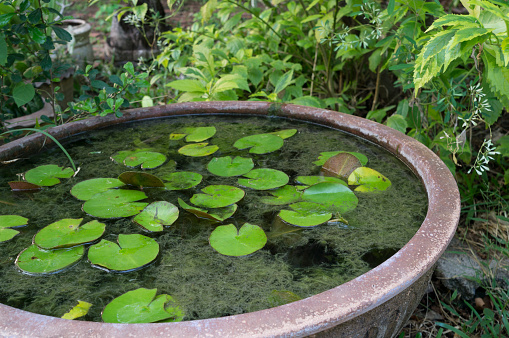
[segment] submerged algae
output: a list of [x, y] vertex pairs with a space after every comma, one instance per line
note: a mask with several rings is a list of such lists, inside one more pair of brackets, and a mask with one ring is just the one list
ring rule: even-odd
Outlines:
[[[333, 129], [282, 119], [251, 118], [219, 117], [214, 119], [194, 117], [148, 121], [95, 132], [78, 137], [65, 147], [81, 168], [78, 176], [64, 181], [59, 185], [36, 193], [16, 194], [10, 192], [6, 182], [15, 178], [17, 174], [41, 164], [66, 164], [66, 159], [56, 149], [0, 169], [0, 202], [0, 214], [18, 214], [29, 218], [29, 224], [13, 241], [0, 244], [0, 274], [2, 278], [0, 302], [29, 311], [55, 316], [62, 316], [80, 299], [95, 304], [84, 319], [100, 321], [100, 312], [113, 298], [137, 288], [157, 288], [159, 294], [171, 294], [185, 311], [185, 320], [209, 318], [260, 310], [271, 306], [271, 293], [275, 290], [288, 290], [303, 298], [327, 290], [364, 273], [402, 247], [416, 231], [424, 218], [427, 207], [426, 197], [420, 183], [402, 163], [374, 145]], [[81, 203], [71, 196], [69, 190], [78, 182], [95, 177], [116, 177], [127, 168], [111, 161], [110, 156], [118, 151], [136, 148], [149, 148], [167, 155], [174, 166], [166, 164], [148, 172], [161, 177], [176, 170], [197, 172], [205, 176], [201, 184], [187, 191], [147, 191], [150, 201], [165, 200], [177, 205], [177, 198], [184, 196], [187, 200], [205, 186], [215, 184], [236, 185], [237, 177], [216, 177], [205, 168], [212, 157], [231, 156], [246, 156], [246, 152], [232, 146], [239, 137], [297, 127], [299, 133], [287, 140], [279, 152], [252, 156], [256, 166], [281, 170], [290, 176], [291, 184], [297, 176], [317, 175], [320, 168], [313, 164], [321, 152], [340, 150], [361, 152], [369, 158], [369, 166], [388, 177], [394, 185], [384, 193], [358, 194], [359, 203], [356, 209], [343, 215], [349, 222], [348, 226], [338, 223], [301, 230], [282, 231], [276, 216], [281, 207], [263, 204], [260, 199], [268, 193], [248, 190], [235, 215], [221, 224], [233, 223], [238, 228], [246, 222], [260, 225], [270, 238], [264, 249], [245, 257], [229, 257], [218, 254], [208, 245], [208, 237], [218, 223], [201, 220], [181, 209], [179, 220], [161, 233], [143, 233], [159, 242], [161, 252], [155, 262], [140, 270], [122, 274], [109, 273], [92, 267], [84, 259], [68, 270], [50, 276], [26, 276], [15, 268], [14, 261], [19, 252], [30, 245], [34, 232], [59, 219], [84, 217], [84, 223], [93, 219], [81, 211]], [[218, 133], [208, 142], [219, 146], [219, 151], [211, 156], [189, 159], [177, 154], [184, 141], [170, 141], [169, 134], [183, 126], [200, 126], [215, 125]], [[105, 220], [107, 227], [106, 240], [116, 241], [118, 234], [140, 233], [140, 228], [129, 219]]]

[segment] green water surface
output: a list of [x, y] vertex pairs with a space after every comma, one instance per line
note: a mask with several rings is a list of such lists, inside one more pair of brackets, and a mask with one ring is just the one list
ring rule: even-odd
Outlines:
[[[29, 218], [29, 224], [13, 240], [0, 244], [0, 302], [27, 311], [59, 317], [70, 310], [80, 300], [94, 304], [84, 320], [101, 321], [100, 314], [105, 305], [123, 293], [142, 287], [158, 289], [158, 294], [166, 293], [175, 298], [185, 313], [185, 320], [204, 319], [260, 310], [279, 304], [270, 294], [275, 290], [290, 291], [303, 298], [317, 294], [357, 277], [389, 258], [414, 235], [426, 214], [427, 198], [421, 183], [404, 164], [375, 145], [330, 128], [278, 118], [190, 116], [133, 123], [76, 136], [64, 146], [81, 169], [76, 177], [62, 180], [62, 184], [31, 193], [13, 193], [6, 182], [18, 179], [16, 175], [39, 165], [50, 164], [69, 166], [66, 158], [57, 147], [31, 158], [0, 166], [0, 215], [15, 214]], [[374, 193], [356, 193], [359, 203], [357, 208], [343, 215], [350, 224], [335, 223], [289, 232], [276, 219], [276, 214], [285, 206], [272, 206], [261, 203], [259, 198], [269, 193], [245, 189], [246, 195], [233, 217], [221, 223], [201, 220], [181, 208], [179, 220], [159, 233], [148, 233], [129, 219], [100, 220], [108, 225], [103, 239], [116, 242], [118, 234], [138, 233], [154, 238], [160, 245], [160, 253], [156, 261], [141, 269], [125, 273], [113, 273], [91, 266], [85, 256], [78, 264], [56, 274], [37, 276], [24, 274], [15, 265], [16, 256], [29, 245], [38, 230], [62, 218], [84, 218], [83, 224], [93, 219], [81, 210], [82, 203], [68, 193], [77, 182], [98, 177], [115, 177], [130, 169], [111, 160], [110, 156], [118, 151], [148, 147], [167, 155], [170, 161], [162, 167], [146, 171], [157, 176], [176, 171], [196, 171], [204, 176], [203, 182], [195, 188], [183, 191], [145, 190], [151, 201], [164, 200], [177, 205], [178, 196], [187, 201], [202, 188], [211, 184], [227, 184], [236, 186], [237, 179], [212, 176], [205, 167], [213, 157], [232, 156], [252, 157], [256, 168], [266, 167], [281, 170], [290, 175], [290, 185], [298, 175], [319, 175], [320, 168], [313, 164], [321, 152], [339, 150], [361, 152], [369, 158], [368, 167], [375, 169], [391, 180], [392, 185], [387, 191]], [[239, 228], [246, 222], [262, 226], [268, 237], [267, 246], [246, 257], [230, 257], [219, 254], [208, 243], [209, 234], [217, 225], [233, 223]], [[203, 158], [187, 158], [177, 153], [184, 141], [169, 141], [169, 134], [183, 126], [216, 126], [217, 134], [208, 142], [219, 146], [219, 152]], [[239, 151], [232, 146], [237, 139], [245, 136], [289, 128], [298, 128], [298, 134], [286, 140], [282, 149], [266, 155], [250, 155], [247, 150]]]

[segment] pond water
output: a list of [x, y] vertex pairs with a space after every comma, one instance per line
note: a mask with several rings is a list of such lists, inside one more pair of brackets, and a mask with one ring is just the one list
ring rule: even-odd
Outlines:
[[[390, 257], [413, 236], [425, 217], [427, 208], [426, 194], [420, 182], [405, 165], [382, 149], [368, 142], [330, 128], [281, 118], [190, 116], [131, 123], [74, 137], [65, 147], [80, 168], [78, 175], [38, 192], [13, 193], [6, 182], [16, 180], [18, 174], [43, 164], [70, 166], [66, 158], [58, 148], [51, 149], [31, 158], [0, 166], [0, 215], [20, 215], [29, 219], [27, 227], [16, 229], [22, 232], [13, 239], [0, 244], [0, 303], [32, 312], [59, 317], [70, 310], [80, 300], [94, 304], [83, 320], [101, 321], [101, 312], [112, 299], [137, 288], [157, 288], [159, 294], [170, 294], [184, 311], [184, 320], [212, 318], [260, 310], [284, 303], [286, 298], [306, 298], [346, 282], [368, 271]], [[115, 242], [119, 234], [140, 234], [155, 239], [161, 248], [156, 261], [138, 270], [122, 273], [109, 272], [92, 266], [85, 255], [76, 265], [54, 274], [44, 275], [29, 275], [20, 271], [15, 264], [18, 254], [32, 244], [34, 235], [42, 228], [62, 218], [84, 218], [84, 223], [94, 219], [81, 210], [83, 202], [76, 199], [69, 192], [76, 183], [96, 177], [116, 177], [131, 169], [110, 159], [117, 151], [150, 148], [167, 156], [169, 162], [158, 168], [144, 171], [159, 177], [174, 171], [193, 171], [203, 175], [203, 181], [196, 187], [181, 191], [158, 189], [144, 189], [150, 201], [168, 201], [178, 206], [177, 198], [187, 201], [207, 185], [222, 184], [237, 186], [237, 177], [221, 177], [211, 174], [206, 168], [212, 157], [233, 156], [252, 157], [256, 168], [271, 168], [283, 171], [290, 177], [290, 184], [295, 184], [295, 177], [303, 175], [319, 175], [320, 167], [314, 164], [321, 152], [341, 150], [363, 153], [369, 160], [367, 166], [380, 172], [393, 183], [385, 192], [357, 193], [358, 207], [341, 215], [348, 221], [348, 225], [336, 221], [309, 228], [300, 228], [284, 224], [277, 217], [279, 210], [289, 207], [264, 204], [261, 200], [268, 192], [243, 188], [247, 195], [238, 203], [238, 209], [232, 217], [220, 223], [200, 219], [181, 208], [178, 220], [162, 232], [152, 233], [145, 231], [130, 218], [99, 219], [106, 224], [106, 231], [102, 238]], [[220, 224], [233, 224], [238, 228], [246, 222], [258, 225], [265, 231], [268, 241], [264, 248], [246, 256], [234, 257], [218, 254], [209, 243], [209, 235]], [[219, 146], [218, 152], [205, 157], [187, 158], [176, 151], [187, 142], [170, 140], [169, 134], [184, 126], [215, 126], [218, 132], [208, 142]], [[268, 154], [258, 155], [234, 148], [232, 143], [244, 136], [281, 130], [295, 127], [299, 133], [285, 140], [282, 149]]]

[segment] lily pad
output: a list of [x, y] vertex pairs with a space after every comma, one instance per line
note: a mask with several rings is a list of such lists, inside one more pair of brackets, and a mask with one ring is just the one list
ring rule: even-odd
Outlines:
[[21, 227], [27, 225], [28, 219], [24, 217], [16, 215], [0, 215], [0, 243], [7, 241], [15, 237], [19, 232], [19, 231], [9, 228]]
[[71, 189], [70, 193], [75, 197], [80, 200], [88, 200], [98, 193], [106, 191], [110, 189], [120, 187], [124, 185], [123, 181], [113, 178], [96, 178], [83, 181], [78, 183]]
[[241, 138], [235, 142], [233, 146], [240, 150], [250, 148], [249, 152], [256, 154], [264, 154], [269, 153], [275, 151], [279, 149], [283, 146], [284, 142], [282, 138], [278, 136], [271, 134], [258, 134]]
[[226, 207], [218, 208], [213, 208], [209, 210], [200, 208], [186, 204], [183, 200], [179, 198], [178, 201], [179, 205], [185, 210], [195, 215], [200, 218], [208, 219], [214, 221], [223, 221], [228, 218], [232, 216], [238, 208], [237, 204], [233, 204]]
[[35, 243], [23, 251], [19, 254], [16, 260], [16, 265], [23, 271], [30, 274], [42, 274], [53, 273], [64, 269], [72, 265], [80, 260], [84, 253], [84, 246], [52, 250], [47, 250], [39, 248]]
[[141, 166], [142, 169], [153, 169], [158, 167], [165, 163], [166, 159], [166, 156], [160, 153], [154, 152], [144, 151], [136, 152], [129, 155], [125, 158], [123, 162], [126, 166], [134, 168], [135, 167]]
[[147, 173], [139, 172], [129, 171], [121, 174], [118, 178], [122, 182], [126, 184], [143, 188], [165, 187], [164, 183], [157, 177], [153, 175]]
[[83, 301], [78, 300], [78, 304], [74, 307], [60, 318], [72, 320], [81, 317], [85, 316], [88, 312], [90, 308], [93, 304]]
[[103, 321], [107, 323], [150, 323], [163, 321], [166, 322], [177, 322], [182, 320], [184, 316], [182, 310], [175, 302], [172, 297], [166, 294], [160, 295], [156, 297], [157, 289], [151, 289], [139, 288], [128, 292], [112, 300], [105, 308], [102, 313]]
[[341, 153], [330, 158], [326, 161], [322, 167], [322, 171], [326, 174], [330, 176], [337, 176], [342, 179], [347, 180], [350, 174], [356, 169], [362, 166], [361, 161], [355, 156], [351, 154], [347, 153]]
[[320, 153], [320, 155], [317, 161], [316, 161], [312, 163], [318, 166], [322, 166], [328, 159], [341, 153], [347, 153], [356, 156], [364, 167], [368, 163], [368, 159], [364, 154], [356, 152], [335, 151], [331, 151], [333, 152], [324, 152]]
[[33, 184], [41, 186], [52, 186], [60, 183], [59, 178], [69, 178], [74, 175], [74, 171], [70, 168], [63, 168], [56, 165], [42, 165], [26, 172], [24, 176], [26, 181]]
[[42, 187], [25, 181], [10, 181], [8, 183], [11, 188], [12, 191], [37, 191], [42, 189]]
[[194, 144], [189, 144], [182, 147], [178, 150], [178, 154], [179, 153], [186, 156], [195, 157], [202, 157], [210, 155], [216, 152], [219, 148], [217, 145], [210, 145], [207, 143], [196, 143]]
[[354, 191], [364, 192], [381, 191], [385, 190], [391, 186], [391, 181], [377, 171], [373, 169], [365, 167], [361, 167], [352, 172], [348, 179], [348, 185], [360, 185]]
[[238, 184], [245, 187], [257, 190], [267, 190], [277, 188], [286, 185], [289, 181], [289, 177], [283, 172], [278, 170], [266, 168], [262, 168], [258, 169], [255, 169], [242, 176], [249, 178], [247, 179], [242, 178], [238, 179]]
[[233, 204], [239, 201], [244, 197], [245, 193], [243, 190], [232, 186], [224, 185], [211, 185], [202, 189], [203, 194], [197, 194], [193, 195], [190, 201], [194, 204], [199, 207], [208, 208], [219, 208], [228, 206]]
[[300, 198], [301, 193], [295, 186], [285, 185], [285, 186], [269, 192], [272, 196], [270, 197], [262, 197], [261, 201], [266, 204], [273, 205], [283, 205], [292, 203], [297, 202]]
[[278, 215], [281, 219], [288, 223], [296, 226], [305, 227], [310, 227], [319, 225], [324, 223], [328, 221], [332, 218], [332, 213], [324, 210], [322, 206], [316, 203], [308, 202], [298, 202], [300, 203], [295, 203], [289, 206], [294, 210], [281, 210]]
[[301, 297], [290, 291], [282, 290], [273, 290], [270, 294], [268, 298], [269, 303], [271, 307], [281, 306], [282, 305], [291, 303], [302, 299]]
[[111, 157], [112, 160], [119, 164], [124, 164], [124, 160], [128, 157], [139, 152], [144, 152], [151, 151], [151, 149], [149, 148], [141, 148], [143, 149], [127, 150], [119, 151], [113, 155]]
[[355, 209], [358, 203], [358, 200], [354, 193], [347, 187], [339, 183], [324, 182], [316, 184], [304, 190], [302, 198], [307, 201], [318, 203], [331, 207], [337, 212], [342, 213]]
[[158, 201], [150, 204], [139, 214], [135, 217], [134, 217], [133, 221], [140, 225], [144, 228], [150, 231], [156, 232], [163, 231], [163, 225], [170, 225], [174, 223], [177, 219], [179, 215], [179, 211], [177, 207], [171, 203], [164, 201]]
[[325, 182], [330, 182], [344, 184], [346, 187], [347, 183], [339, 178], [335, 177], [323, 176], [299, 176], [295, 179], [298, 183], [310, 186], [320, 183]]
[[280, 137], [283, 139], [286, 139], [293, 136], [297, 133], [297, 129], [284, 129], [286, 130], [282, 130], [269, 133]]
[[171, 134], [170, 135], [170, 140], [179, 140], [185, 138], [185, 142], [201, 142], [210, 138], [215, 135], [216, 131], [216, 127], [210, 126], [212, 127], [188, 127], [179, 129]]
[[148, 197], [143, 192], [134, 190], [112, 189], [101, 193], [96, 194], [90, 199], [83, 204], [83, 211], [92, 216], [104, 218], [117, 218], [133, 216], [141, 212], [148, 204], [144, 202], [137, 202]]
[[34, 243], [43, 249], [52, 249], [68, 247], [88, 243], [96, 240], [102, 236], [105, 230], [106, 225], [95, 220], [92, 221], [80, 226], [83, 219], [63, 219], [53, 223], [45, 227], [38, 232], [34, 238]]
[[267, 237], [263, 229], [256, 225], [245, 223], [239, 230], [232, 224], [219, 226], [213, 230], [210, 236], [209, 241], [212, 247], [218, 252], [224, 255], [231, 256], [242, 256], [250, 254], [264, 247], [267, 241]]
[[119, 234], [118, 239], [119, 245], [110, 241], [104, 240], [94, 245], [89, 248], [88, 257], [89, 261], [93, 264], [114, 271], [129, 271], [140, 268], [150, 263], [155, 260], [159, 252], [159, 245], [154, 239], [138, 234], [129, 234], [131, 235]]
[[191, 172], [187, 172], [181, 171], [183, 172], [174, 172], [165, 176], [161, 177], [162, 180], [167, 181], [164, 185], [167, 190], [183, 190], [191, 188], [199, 184], [202, 180], [202, 175], [197, 173]]
[[252, 158], [246, 158], [238, 156], [232, 159], [230, 156], [225, 156], [227, 157], [214, 158], [208, 163], [207, 168], [209, 172], [218, 176], [225, 177], [239, 176], [247, 173], [253, 169], [254, 165]]

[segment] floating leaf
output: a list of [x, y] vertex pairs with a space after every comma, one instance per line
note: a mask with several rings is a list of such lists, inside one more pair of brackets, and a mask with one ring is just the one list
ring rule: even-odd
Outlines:
[[238, 208], [237, 204], [233, 204], [229, 206], [220, 208], [213, 208], [209, 210], [204, 209], [195, 207], [189, 205], [179, 198], [178, 201], [179, 205], [185, 210], [195, 215], [200, 218], [208, 219], [214, 221], [223, 221], [228, 218], [232, 216]]
[[175, 302], [172, 297], [166, 294], [160, 295], [156, 297], [157, 289], [151, 289], [139, 288], [128, 292], [116, 298], [109, 303], [102, 312], [103, 321], [107, 323], [150, 323], [163, 321], [168, 322], [177, 322], [182, 320], [184, 316], [182, 310]]
[[37, 191], [42, 189], [42, 187], [28, 182], [22, 181], [12, 181], [7, 183], [10, 185], [12, 191]]
[[150, 263], [155, 260], [159, 252], [159, 245], [154, 239], [138, 234], [129, 234], [131, 235], [119, 234], [118, 239], [119, 245], [110, 241], [104, 240], [94, 245], [89, 248], [88, 257], [89, 261], [93, 264], [99, 266], [115, 271], [128, 271], [140, 268]]
[[92, 216], [104, 218], [116, 218], [133, 216], [141, 212], [149, 203], [136, 202], [148, 197], [141, 191], [118, 189], [112, 189], [101, 193], [96, 194], [90, 199], [83, 204], [83, 211]]
[[126, 184], [143, 188], [165, 187], [164, 183], [157, 177], [153, 175], [147, 173], [139, 172], [129, 171], [121, 174], [118, 178], [122, 182]]
[[259, 226], [247, 223], [245, 223], [239, 230], [232, 224], [224, 225], [216, 227], [212, 232], [209, 239], [210, 244], [215, 250], [224, 255], [231, 256], [242, 256], [250, 254], [264, 247], [267, 241], [267, 238], [264, 231]]
[[342, 184], [346, 186], [347, 184], [346, 182], [336, 177], [322, 176], [299, 176], [295, 179], [298, 183], [310, 186], [316, 184], [324, 182], [329, 182], [338, 183]]
[[233, 146], [240, 150], [250, 148], [249, 152], [256, 154], [264, 154], [269, 153], [275, 151], [279, 149], [283, 146], [284, 142], [282, 138], [278, 136], [271, 134], [258, 134], [241, 138], [235, 142]]
[[289, 185], [285, 185], [285, 186], [269, 192], [273, 197], [263, 197], [261, 200], [263, 203], [271, 205], [283, 205], [292, 203], [297, 202], [300, 198], [301, 192], [297, 190], [297, 188]]
[[328, 175], [332, 175], [337, 176], [345, 180], [347, 180], [351, 173], [356, 169], [362, 166], [360, 160], [355, 156], [351, 154], [347, 153], [341, 153], [330, 158], [326, 161], [322, 167], [322, 171]]
[[35, 184], [41, 186], [52, 186], [60, 183], [59, 178], [69, 178], [73, 176], [74, 172], [71, 168], [63, 168], [56, 165], [43, 165], [30, 170], [25, 173], [25, 180], [30, 183]]
[[124, 160], [128, 157], [133, 155], [139, 152], [147, 152], [151, 150], [152, 149], [146, 148], [141, 148], [143, 149], [127, 150], [119, 151], [113, 155], [111, 157], [112, 160], [119, 164], [124, 164]]
[[160, 153], [144, 151], [139, 151], [141, 152], [136, 152], [126, 157], [123, 162], [126, 166], [131, 167], [137, 167], [141, 165], [141, 169], [152, 169], [161, 166], [166, 160], [166, 156]]
[[171, 134], [170, 135], [170, 140], [179, 140], [185, 138], [185, 142], [201, 142], [206, 140], [214, 136], [216, 132], [216, 128], [212, 126], [213, 127], [188, 127], [179, 129]]
[[337, 212], [342, 213], [355, 209], [358, 203], [358, 200], [354, 193], [347, 187], [338, 183], [325, 182], [316, 184], [304, 190], [302, 198], [307, 201], [318, 203], [331, 207]]
[[202, 180], [202, 175], [192, 172], [175, 172], [161, 177], [161, 179], [168, 182], [164, 183], [167, 190], [183, 190], [191, 188], [199, 184]]
[[16, 215], [0, 215], [0, 243], [7, 241], [15, 237], [19, 232], [19, 231], [12, 229], [8, 229], [10, 228], [21, 227], [27, 225], [28, 219], [24, 217]]
[[208, 163], [207, 168], [211, 173], [222, 177], [226, 177], [239, 176], [248, 173], [254, 166], [253, 160], [250, 158], [245, 158], [238, 156], [232, 159], [230, 156], [225, 156], [227, 157], [214, 158]]
[[39, 248], [35, 243], [23, 251], [19, 254], [16, 260], [16, 265], [23, 271], [30, 274], [43, 274], [57, 272], [79, 261], [84, 253], [84, 246], [52, 250], [47, 250]]
[[348, 185], [360, 185], [354, 191], [364, 192], [381, 191], [385, 190], [391, 186], [391, 181], [377, 171], [370, 168], [365, 167], [361, 167], [352, 172], [348, 179]]
[[90, 308], [93, 304], [83, 301], [78, 300], [78, 304], [74, 307], [60, 318], [72, 320], [81, 317], [85, 316], [88, 312]]
[[146, 229], [155, 232], [159, 231], [163, 231], [163, 225], [170, 225], [174, 223], [177, 219], [179, 215], [179, 211], [177, 207], [171, 203], [164, 201], [158, 201], [150, 204], [139, 214], [135, 217], [134, 217], [133, 221], [137, 223]]
[[295, 203], [289, 206], [295, 210], [281, 210], [278, 215], [281, 219], [290, 224], [302, 227], [309, 227], [316, 226], [322, 224], [326, 222], [332, 218], [332, 213], [324, 210], [322, 206], [316, 203], [308, 202], [298, 202], [300, 203]]
[[180, 148], [178, 151], [181, 154], [186, 156], [197, 157], [202, 157], [210, 155], [216, 152], [219, 148], [217, 145], [208, 145], [208, 143], [198, 143], [194, 144], [189, 144]]
[[63, 219], [53, 223], [45, 227], [38, 232], [34, 238], [34, 244], [43, 249], [52, 249], [69, 247], [94, 241], [101, 237], [105, 231], [106, 225], [95, 220], [92, 221], [80, 226], [83, 219]]
[[95, 194], [103, 192], [113, 188], [116, 188], [124, 185], [123, 181], [113, 178], [96, 178], [83, 181], [78, 183], [71, 189], [70, 193], [77, 199], [86, 201], [93, 197]]
[[269, 133], [280, 137], [283, 139], [286, 139], [293, 136], [297, 133], [297, 129], [285, 129], [287, 130], [282, 130]]
[[362, 164], [364, 167], [368, 162], [368, 158], [363, 154], [356, 152], [335, 151], [331, 152], [324, 152], [320, 153], [320, 155], [317, 161], [313, 162], [316, 166], [321, 166], [330, 158], [341, 153], [347, 153], [356, 156]]
[[203, 194], [197, 194], [193, 195], [190, 201], [199, 207], [208, 208], [219, 208], [228, 206], [235, 203], [239, 201], [244, 197], [245, 193], [244, 191], [238, 188], [232, 186], [224, 185], [211, 185], [202, 189]]
[[247, 179], [242, 178], [238, 179], [238, 184], [245, 187], [257, 190], [267, 190], [277, 188], [286, 185], [289, 181], [289, 177], [283, 172], [278, 170], [266, 168], [259, 169], [255, 169], [242, 176], [249, 178]]

